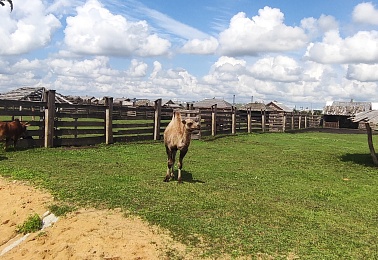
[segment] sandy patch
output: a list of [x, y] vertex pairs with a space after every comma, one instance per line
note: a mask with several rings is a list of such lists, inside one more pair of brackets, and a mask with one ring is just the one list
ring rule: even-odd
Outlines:
[[[167, 231], [149, 225], [137, 217], [126, 217], [118, 210], [107, 210], [82, 209], [59, 218], [56, 223], [42, 231], [30, 234], [22, 243], [0, 257], [2, 259], [86, 259], [106, 259], [110, 260], [129, 259], [170, 259], [174, 258], [191, 259], [195, 258], [184, 245], [172, 239]], [[48, 210], [47, 206], [53, 204], [54, 198], [48, 193], [34, 188], [18, 181], [11, 181], [0, 177], [0, 252], [9, 245], [11, 241], [24, 236], [15, 234], [17, 225], [21, 225], [29, 216], [36, 213], [41, 217]]]

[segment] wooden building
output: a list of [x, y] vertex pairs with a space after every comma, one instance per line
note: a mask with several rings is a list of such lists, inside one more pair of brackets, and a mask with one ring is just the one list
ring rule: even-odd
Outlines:
[[273, 111], [287, 113], [292, 113], [293, 111], [294, 110], [288, 107], [282, 103], [275, 101], [273, 101], [269, 103], [265, 106]]
[[327, 104], [323, 109], [323, 127], [328, 128], [345, 128], [358, 129], [360, 125], [359, 122], [353, 121], [350, 118], [355, 115], [362, 112], [367, 112], [372, 110], [372, 102], [356, 102], [352, 101], [348, 102], [342, 102], [336, 101], [331, 104]]

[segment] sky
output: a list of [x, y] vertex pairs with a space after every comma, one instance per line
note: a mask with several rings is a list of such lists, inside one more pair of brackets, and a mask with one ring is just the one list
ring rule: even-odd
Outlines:
[[142, 1], [130, 0], [13, 0], [14, 9], [11, 13], [8, 2], [0, 8], [0, 94], [22, 87], [42, 87], [55, 90], [62, 95], [148, 99], [155, 100], [159, 98], [185, 102], [199, 101], [208, 98], [218, 98], [233, 103], [265, 102], [278, 101], [290, 107], [300, 109], [320, 109], [329, 101], [363, 101], [378, 102], [378, 1], [328, 0], [253, 1], [249, 0], [146, 0]]

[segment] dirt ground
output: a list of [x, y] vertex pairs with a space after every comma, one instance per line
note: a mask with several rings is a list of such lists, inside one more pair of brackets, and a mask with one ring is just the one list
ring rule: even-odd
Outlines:
[[24, 236], [15, 232], [17, 225], [21, 225], [30, 216], [36, 213], [41, 216], [48, 211], [47, 207], [53, 203], [54, 199], [49, 193], [37, 189], [18, 181], [11, 181], [0, 177], [0, 259], [63, 259], [105, 259], [109, 260], [132, 259], [194, 259], [193, 252], [189, 252], [183, 244], [173, 240], [165, 230], [149, 225], [137, 217], [126, 217], [118, 210], [107, 210], [81, 209], [59, 218], [57, 222], [41, 231], [31, 234], [17, 246], [8, 251], [6, 250], [12, 242]]

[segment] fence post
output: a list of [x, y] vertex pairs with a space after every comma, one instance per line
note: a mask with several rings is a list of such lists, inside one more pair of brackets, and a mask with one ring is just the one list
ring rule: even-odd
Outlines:
[[202, 124], [201, 110], [198, 110], [198, 122], [200, 125], [200, 129], [198, 135], [198, 136], [200, 140], [202, 136], [201, 131], [201, 122]]
[[232, 106], [232, 122], [231, 133], [234, 134], [236, 133], [236, 107]]
[[44, 147], [46, 148], [50, 148], [54, 146], [53, 142], [54, 140], [54, 129], [55, 109], [55, 90], [50, 90], [46, 92], [47, 102], [47, 107], [45, 110], [45, 126]]
[[217, 131], [216, 127], [217, 123], [216, 117], [217, 111], [217, 104], [213, 104], [215, 105], [212, 105], [211, 109], [212, 109], [212, 136], [215, 136], [216, 134], [216, 129]]
[[105, 113], [105, 143], [108, 144], [112, 144], [113, 142], [112, 120], [113, 108], [113, 98], [111, 97], [105, 97], [105, 104], [106, 108]]
[[161, 119], [161, 115], [162, 99], [157, 99], [155, 102], [155, 108], [154, 125], [154, 140], [160, 140], [160, 133]]
[[265, 110], [261, 110], [262, 121], [261, 119], [262, 123], [262, 132], [265, 132], [266, 116], [266, 112]]
[[295, 127], [294, 121], [295, 123], [294, 119], [295, 119], [294, 111], [291, 116], [291, 130], [294, 130], [295, 128]]
[[299, 118], [299, 122], [298, 126], [299, 124], [298, 129], [301, 129], [301, 125], [302, 117], [300, 113]]
[[252, 122], [251, 117], [251, 108], [248, 108], [247, 113], [247, 129], [248, 133], [251, 133], [251, 122], [252, 124], [251, 120]]
[[283, 127], [282, 132], [285, 132], [286, 128], [286, 124], [287, 116], [285, 112], [283, 114]]
[[305, 115], [304, 120], [304, 127], [306, 130], [308, 126], [307, 125], [307, 115]]

